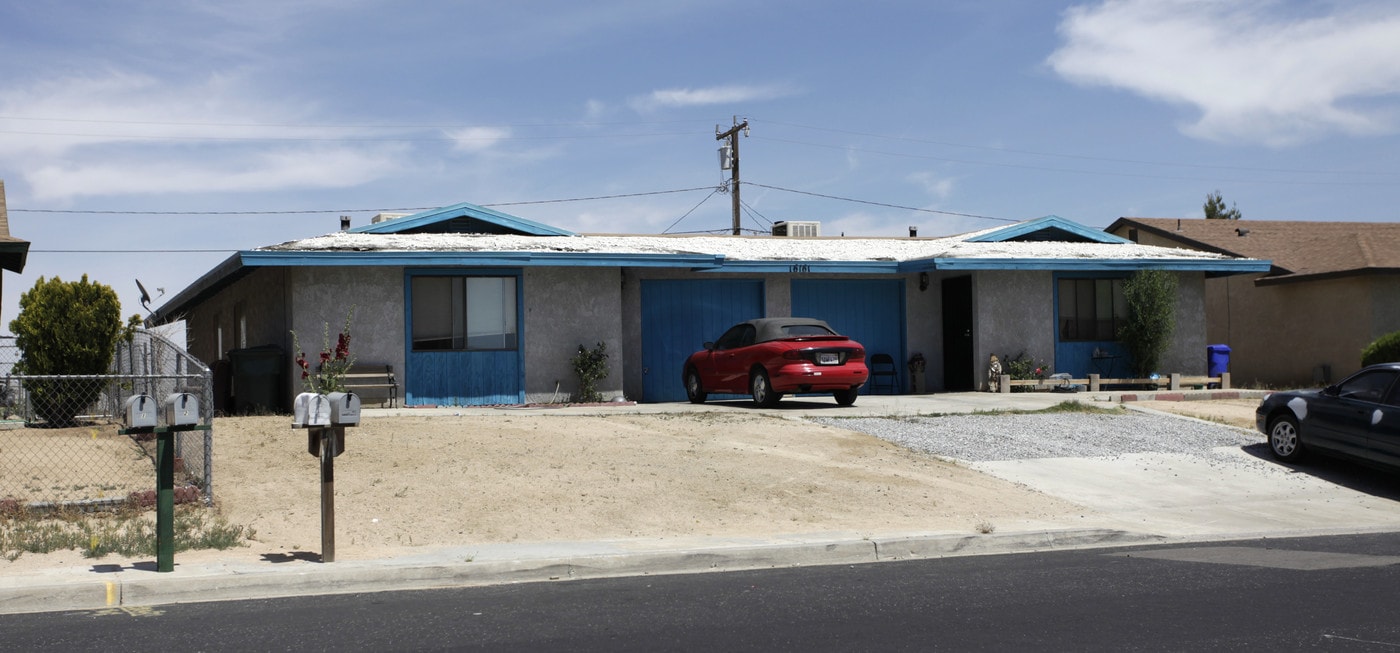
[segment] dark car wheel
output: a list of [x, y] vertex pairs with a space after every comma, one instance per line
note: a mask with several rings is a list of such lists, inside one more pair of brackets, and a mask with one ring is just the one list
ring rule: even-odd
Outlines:
[[687, 370], [684, 378], [687, 397], [691, 403], [700, 404], [705, 402], [708, 394], [703, 388], [698, 374], [696, 370], [692, 368]]
[[757, 368], [751, 377], [750, 382], [751, 395], [756, 405], [767, 408], [775, 406], [782, 397], [779, 393], [774, 392], [767, 371], [761, 368]]
[[849, 389], [833, 391], [833, 395], [838, 405], [843, 406], [850, 406], [854, 404], [858, 396], [858, 388], [853, 388]]
[[1277, 459], [1284, 462], [1293, 462], [1302, 458], [1304, 449], [1299, 438], [1298, 423], [1294, 417], [1287, 415], [1282, 415], [1272, 419], [1268, 428], [1269, 444], [1272, 455]]

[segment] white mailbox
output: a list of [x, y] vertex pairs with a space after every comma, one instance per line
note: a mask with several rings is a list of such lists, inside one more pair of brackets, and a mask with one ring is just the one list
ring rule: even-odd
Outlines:
[[314, 393], [301, 393], [294, 399], [294, 415], [293, 428], [300, 428], [318, 426], [327, 426], [331, 425], [330, 412], [330, 401], [326, 395]]
[[326, 395], [330, 405], [330, 423], [339, 426], [351, 426], [358, 425], [360, 418], [361, 401], [359, 396], [352, 392], [333, 392]]
[[125, 425], [127, 429], [142, 428], [152, 428], [157, 425], [158, 413], [158, 406], [153, 397], [145, 394], [137, 394], [128, 398], [125, 403], [124, 418]]
[[199, 399], [190, 393], [173, 393], [166, 397], [163, 409], [165, 426], [193, 425], [199, 423]]

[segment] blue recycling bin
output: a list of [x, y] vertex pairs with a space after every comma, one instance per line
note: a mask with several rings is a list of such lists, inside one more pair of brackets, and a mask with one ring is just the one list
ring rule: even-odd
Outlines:
[[1213, 377], [1218, 377], [1229, 371], [1229, 365], [1231, 349], [1228, 345], [1220, 344], [1208, 346], [1208, 376]]

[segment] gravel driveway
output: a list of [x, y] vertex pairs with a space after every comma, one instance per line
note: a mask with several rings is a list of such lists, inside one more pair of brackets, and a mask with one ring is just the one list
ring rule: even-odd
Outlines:
[[1083, 413], [1052, 414], [979, 414], [905, 418], [809, 418], [814, 422], [869, 434], [920, 452], [971, 462], [1077, 457], [1102, 457], [1142, 453], [1208, 454], [1213, 447], [1242, 446], [1259, 443], [1262, 436], [1239, 428], [1165, 416], [1137, 414], [1114, 415]]

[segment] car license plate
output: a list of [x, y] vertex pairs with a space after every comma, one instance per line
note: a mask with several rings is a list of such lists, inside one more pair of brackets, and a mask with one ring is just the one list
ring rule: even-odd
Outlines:
[[836, 365], [840, 363], [839, 354], [826, 352], [818, 354], [818, 363], [822, 365]]

